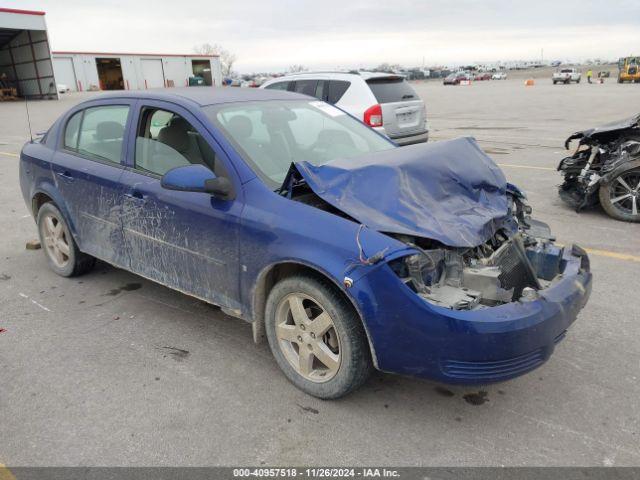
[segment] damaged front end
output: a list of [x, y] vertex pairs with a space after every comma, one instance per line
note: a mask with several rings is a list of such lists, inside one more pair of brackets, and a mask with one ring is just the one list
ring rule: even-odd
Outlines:
[[[430, 145], [404, 149], [394, 155], [385, 152], [365, 160], [336, 162], [319, 167], [304, 163], [293, 165], [281, 192], [293, 199], [347, 218], [389, 236], [411, 248], [416, 253], [389, 261], [389, 265], [406, 286], [431, 304], [455, 310], [472, 310], [537, 298], [539, 293], [562, 276], [564, 265], [564, 248], [556, 246], [547, 224], [530, 219], [531, 210], [523, 193], [515, 186], [507, 183], [503, 175], [472, 139], [463, 138]], [[364, 252], [360, 239], [361, 228], [355, 240], [360, 251], [359, 258], [346, 269], [345, 278], [355, 268], [368, 266], [383, 260], [386, 252]]]
[[[559, 194], [564, 201], [578, 211], [601, 203], [607, 212], [618, 219], [617, 210], [629, 217], [638, 216], [638, 190], [636, 184], [629, 185], [625, 178], [627, 171], [640, 168], [640, 115], [628, 119], [600, 127], [575, 133], [566, 140], [565, 147], [568, 151], [572, 140], [579, 140], [578, 146], [572, 155], [561, 160], [558, 167], [565, 180], [559, 187]], [[602, 188], [618, 183], [622, 173], [621, 188], [608, 188], [606, 192], [601, 192]], [[625, 220], [633, 220], [633, 218], [619, 218]]]
[[540, 292], [562, 277], [565, 265], [564, 248], [556, 245], [547, 225], [531, 219], [526, 212], [531, 212], [523, 198], [513, 198], [514, 217], [519, 218], [520, 229], [515, 234], [501, 229], [485, 243], [472, 248], [453, 248], [442, 245], [434, 246], [432, 242], [405, 236], [396, 236], [396, 238], [415, 248], [419, 253], [393, 260], [389, 265], [399, 278], [413, 291], [422, 298], [435, 305], [455, 310], [474, 310], [519, 301], [529, 301], [537, 299]]
[[360, 224], [354, 231], [354, 239], [345, 239], [349, 251], [357, 248], [354, 258], [345, 258], [344, 286], [357, 304], [372, 343], [377, 367], [384, 371], [426, 377], [450, 383], [483, 383], [501, 381], [529, 372], [546, 361], [589, 298], [591, 287], [590, 261], [582, 248], [557, 246], [546, 224], [531, 219], [531, 211], [522, 192], [506, 182], [503, 174], [472, 139], [458, 139], [394, 150], [357, 159], [341, 159], [319, 167], [305, 162], [295, 163], [280, 192], [284, 196]]

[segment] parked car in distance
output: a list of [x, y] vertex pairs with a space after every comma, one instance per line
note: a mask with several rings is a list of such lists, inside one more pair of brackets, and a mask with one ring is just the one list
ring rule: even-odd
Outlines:
[[374, 72], [358, 72], [354, 73], [336, 72], [305, 72], [276, 78], [264, 83], [260, 88], [274, 90], [283, 90], [306, 94], [336, 106], [388, 137], [400, 146], [428, 141], [429, 134], [425, 104], [412, 87], [402, 75]]
[[568, 84], [572, 82], [580, 83], [581, 79], [581, 73], [575, 68], [562, 68], [553, 73], [552, 80], [554, 85], [560, 83]]
[[484, 81], [491, 80], [492, 78], [492, 74], [488, 72], [483, 72], [475, 75], [475, 80], [478, 81]]
[[445, 77], [443, 81], [443, 85], [459, 85], [461, 81], [467, 80], [471, 80], [470, 75], [464, 72], [455, 72], [457, 73], [452, 73]]
[[507, 73], [505, 72], [497, 72], [492, 75], [492, 80], [506, 80], [507, 78]]
[[65, 84], [58, 84], [56, 85], [58, 93], [66, 93], [70, 92], [70, 88]]
[[220, 307], [226, 313], [251, 323], [255, 340], [266, 337], [278, 365], [295, 386], [319, 398], [338, 398], [365, 382], [373, 368], [452, 383], [481, 384], [509, 379], [543, 365], [590, 296], [591, 282], [588, 256], [578, 246], [555, 246], [547, 226], [529, 218], [530, 208], [522, 194], [470, 137], [398, 148], [395, 143], [334, 106], [308, 96], [279, 90], [219, 88], [174, 90], [125, 91], [94, 97], [66, 111], [42, 138], [25, 143], [20, 155], [19, 180], [24, 199], [36, 222], [45, 259], [54, 272], [67, 278], [88, 272], [98, 259]]

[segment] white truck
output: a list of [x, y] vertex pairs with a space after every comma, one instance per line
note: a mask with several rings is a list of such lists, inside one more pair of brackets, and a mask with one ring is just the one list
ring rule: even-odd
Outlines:
[[568, 84], [572, 82], [580, 83], [581, 77], [581, 73], [577, 69], [573, 68], [562, 68], [553, 73], [552, 80], [554, 85], [560, 83]]

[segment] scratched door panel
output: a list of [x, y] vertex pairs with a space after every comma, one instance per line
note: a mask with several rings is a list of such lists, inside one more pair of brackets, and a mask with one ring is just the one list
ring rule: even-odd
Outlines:
[[238, 226], [241, 209], [239, 201], [220, 201], [205, 193], [171, 191], [162, 188], [158, 177], [127, 170], [121, 180], [126, 192], [131, 192], [124, 197], [122, 218], [125, 244], [130, 258], [130, 267], [132, 271], [170, 287], [219, 305], [234, 309], [239, 308], [238, 278]]
[[52, 165], [55, 180], [65, 202], [75, 228], [80, 249], [84, 252], [118, 266], [126, 266], [128, 262], [123, 246], [123, 238], [120, 218], [122, 187], [119, 181], [123, 171], [121, 166], [102, 163], [59, 150], [55, 155], [55, 160]]

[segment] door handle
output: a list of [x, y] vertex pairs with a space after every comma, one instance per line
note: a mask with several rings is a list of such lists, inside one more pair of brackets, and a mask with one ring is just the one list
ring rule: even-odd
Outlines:
[[136, 201], [146, 201], [146, 196], [141, 193], [140, 191], [135, 190], [131, 192], [129, 192], [124, 194], [125, 197]]
[[70, 172], [65, 170], [66, 171], [60, 172], [55, 173], [60, 177], [67, 181], [73, 181], [74, 179]]

